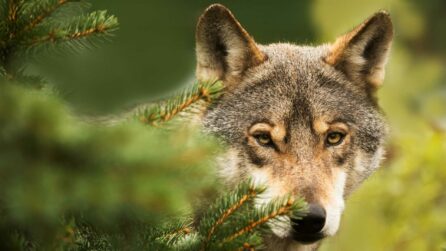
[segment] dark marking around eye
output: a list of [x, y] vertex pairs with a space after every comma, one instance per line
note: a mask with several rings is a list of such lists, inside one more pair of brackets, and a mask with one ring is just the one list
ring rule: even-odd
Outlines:
[[287, 131], [285, 136], [283, 140], [284, 143], [287, 144], [288, 144], [290, 136], [289, 131]]
[[345, 156], [336, 156], [335, 159], [337, 165], [340, 166], [344, 165], [347, 159]]
[[349, 150], [334, 156], [335, 163], [339, 166], [345, 165], [351, 159], [353, 155], [353, 151]]
[[259, 157], [251, 147], [247, 146], [246, 147], [246, 151], [248, 155], [250, 162], [255, 165], [259, 166], [263, 166], [265, 164], [265, 160], [264, 159]]

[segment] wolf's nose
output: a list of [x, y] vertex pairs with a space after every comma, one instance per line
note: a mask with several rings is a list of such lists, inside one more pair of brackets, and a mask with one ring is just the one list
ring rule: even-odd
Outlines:
[[293, 227], [294, 231], [298, 234], [310, 235], [319, 233], [323, 228], [325, 224], [326, 217], [326, 213], [325, 209], [321, 206], [317, 204], [309, 204], [308, 211], [307, 215], [306, 215], [301, 219], [292, 219]]

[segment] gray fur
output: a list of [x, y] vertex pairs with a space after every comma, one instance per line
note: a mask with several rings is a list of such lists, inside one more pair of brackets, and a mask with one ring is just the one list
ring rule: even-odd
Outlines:
[[[386, 133], [386, 124], [375, 99], [377, 81], [370, 81], [369, 75], [376, 69], [383, 71], [391, 40], [392, 28], [388, 14], [379, 13], [335, 43], [313, 47], [282, 43], [242, 47], [255, 42], [250, 36], [247, 43], [225, 43], [225, 41], [246, 41], [246, 31], [236, 31], [242, 28], [226, 8], [220, 5], [213, 5], [205, 13], [200, 20], [197, 37], [208, 37], [205, 41], [201, 39], [197, 41], [197, 56], [201, 61], [197, 68], [197, 77], [202, 79], [210, 74], [200, 76], [200, 68], [213, 69], [215, 65], [205, 65], [206, 58], [213, 58], [208, 63], [219, 59], [218, 70], [215, 75], [231, 86], [220, 100], [207, 110], [203, 118], [204, 130], [222, 138], [229, 146], [228, 154], [223, 156], [222, 177], [230, 185], [235, 184], [243, 179], [252, 177], [253, 173], [263, 171], [268, 173], [267, 185], [278, 187], [278, 190], [301, 195], [309, 202], [332, 203], [332, 190], [340, 190], [342, 197], [346, 197], [366, 178], [377, 168], [383, 152], [382, 150]], [[286, 133], [274, 149], [268, 149], [255, 143], [249, 133], [250, 128], [258, 122], [284, 129]], [[317, 120], [329, 125], [336, 122], [348, 127], [348, 132], [344, 142], [338, 146], [325, 146], [326, 132], [322, 133], [316, 128]], [[272, 250], [279, 242], [282, 250], [310, 250], [317, 249], [319, 242], [312, 245], [302, 245], [293, 241], [290, 231], [286, 230], [282, 236], [267, 236], [265, 240]], [[236, 50], [231, 51], [247, 52], [243, 58], [233, 62], [221, 55], [230, 55], [231, 46], [237, 46]], [[237, 74], [237, 78], [227, 78], [225, 69], [233, 69], [231, 63], [242, 69]], [[335, 181], [341, 173], [346, 173], [346, 179], [341, 190]], [[341, 214], [343, 207], [343, 200], [334, 206]], [[225, 20], [232, 24], [230, 28], [237, 30], [229, 33]], [[257, 61], [255, 65], [246, 55], [254, 55]], [[326, 235], [332, 235], [337, 229], [328, 229]], [[225, 26], [226, 31], [220, 34], [218, 26]], [[218, 40], [221, 44], [217, 46], [208, 43]], [[212, 32], [200, 27], [213, 27]], [[209, 39], [209, 36], [221, 36], [217, 39]], [[360, 41], [361, 51], [355, 41]], [[210, 25], [202, 22], [214, 22], [220, 20]], [[258, 56], [263, 55], [259, 64]], [[245, 61], [247, 67], [241, 67]], [[205, 47], [206, 54], [202, 55]], [[212, 57], [213, 52], [218, 56]]]

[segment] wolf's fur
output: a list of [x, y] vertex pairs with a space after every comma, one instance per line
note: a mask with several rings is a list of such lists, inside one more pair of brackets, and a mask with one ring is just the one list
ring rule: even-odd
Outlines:
[[[338, 229], [345, 198], [378, 167], [383, 154], [383, 145], [386, 132], [386, 126], [374, 96], [384, 77], [384, 70], [393, 35], [392, 23], [387, 13], [379, 12], [333, 43], [314, 47], [283, 43], [260, 45], [245, 31], [227, 8], [217, 4], [209, 7], [198, 21], [196, 36], [197, 66], [196, 75], [199, 80], [222, 79], [227, 87], [227, 91], [217, 103], [208, 109], [203, 119], [204, 129], [220, 137], [230, 145], [228, 151], [220, 157], [222, 178], [231, 186], [248, 177], [268, 185], [267, 195], [259, 203], [267, 201], [276, 196], [292, 193], [302, 195], [308, 202], [320, 204], [326, 211], [326, 221], [322, 231], [323, 236], [333, 236]], [[274, 235], [264, 237], [269, 250], [314, 250], [319, 246], [319, 242], [306, 245], [294, 241], [291, 224], [272, 225]], [[332, 132], [340, 132], [344, 137], [339, 145], [331, 145], [326, 138]], [[259, 133], [267, 136], [268, 145], [262, 145], [258, 138]]]

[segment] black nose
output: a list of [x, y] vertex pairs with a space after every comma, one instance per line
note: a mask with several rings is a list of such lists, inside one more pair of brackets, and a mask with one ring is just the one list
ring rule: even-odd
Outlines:
[[324, 208], [317, 204], [311, 203], [308, 207], [308, 212], [303, 218], [299, 219], [292, 219], [293, 226], [294, 232], [295, 230], [296, 235], [309, 236], [317, 236], [321, 235], [320, 232], [323, 228], [325, 224], [326, 216], [326, 212]]

